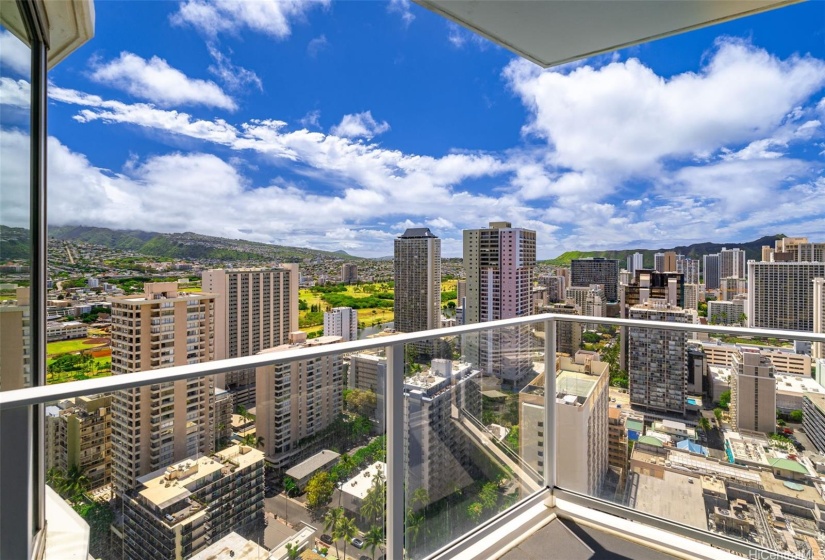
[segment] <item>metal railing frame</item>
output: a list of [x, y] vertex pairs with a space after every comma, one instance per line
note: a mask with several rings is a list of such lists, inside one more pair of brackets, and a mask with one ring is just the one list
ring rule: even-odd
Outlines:
[[[104, 378], [78, 381], [0, 392], [0, 411], [33, 407], [74, 397], [194, 378], [237, 370], [291, 362], [298, 360], [384, 348], [388, 361], [386, 397], [387, 439], [387, 552], [388, 558], [403, 558], [404, 544], [404, 467], [403, 460], [404, 422], [403, 413], [404, 345], [431, 339], [456, 336], [488, 330], [543, 323], [545, 335], [544, 352], [545, 371], [556, 371], [556, 341], [557, 321], [699, 333], [741, 335], [825, 343], [825, 334], [795, 331], [706, 325], [546, 313], [522, 317], [349, 342], [288, 350], [278, 352], [113, 376]], [[733, 550], [740, 550], [743, 544], [708, 532], [697, 531], [666, 520], [658, 525], [651, 522], [652, 517], [593, 497], [576, 495], [574, 500], [597, 510], [656, 526], [665, 527], [672, 532], [718, 546], [723, 543]], [[557, 487], [557, 436], [555, 428], [555, 375], [545, 375], [545, 424], [544, 453], [545, 460], [544, 471], [544, 491], [551, 489], [550, 506], [555, 490], [571, 498], [570, 492]], [[760, 547], [748, 546], [752, 551]]]

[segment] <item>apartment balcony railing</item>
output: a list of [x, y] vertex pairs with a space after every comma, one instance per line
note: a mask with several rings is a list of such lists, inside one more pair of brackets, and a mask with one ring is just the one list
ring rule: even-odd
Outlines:
[[[618, 328], [669, 330], [686, 334], [700, 333], [825, 342], [825, 334], [550, 314], [298, 349], [67, 383], [0, 392], [0, 410], [48, 404], [73, 397], [103, 393], [333, 355], [378, 354], [386, 361], [386, 375], [375, 419], [386, 433], [386, 515], [384, 519], [386, 558], [475, 558], [500, 542], [511, 543], [534, 524], [540, 510], [596, 524], [678, 554], [712, 558], [731, 553], [742, 556], [803, 558], [815, 545], [806, 538], [821, 542], [825, 535], [821, 519], [799, 520], [808, 536], [783, 540], [760, 532], [772, 532], [774, 520], [757, 496], [749, 523], [753, 530], [738, 538], [711, 521], [715, 511], [702, 509], [703, 523], [687, 523], [685, 518], [668, 519], [624, 498], [633, 490], [606, 499], [607, 472], [595, 472], [600, 483], [580, 482], [581, 474], [603, 459], [606, 470], [609, 452], [617, 443], [609, 440], [607, 412], [614, 389], [608, 389], [609, 374], [587, 363], [576, 365], [557, 354], [557, 324], [563, 322]], [[653, 456], [650, 467], [660, 470], [661, 478], [649, 488], [666, 489], [671, 472], [691, 477], [690, 499], [705, 502], [704, 479], [687, 454], [681, 474], [663, 456], [661, 463]], [[809, 499], [816, 504], [811, 510], [825, 509], [825, 488], [810, 469], [809, 474], [789, 483], [788, 488], [806, 485], [813, 492], [788, 501], [797, 505]], [[431, 363], [429, 372], [417, 372], [404, 345], [426, 343], [434, 356], [445, 356], [453, 361]], [[589, 402], [591, 425], [574, 426], [565, 418], [565, 407], [581, 406]], [[473, 359], [473, 352], [513, 369], [514, 375], [498, 375]], [[766, 491], [767, 499], [781, 504], [782, 475], [777, 486]], [[641, 477], [630, 464], [621, 477], [637, 485]], [[497, 341], [498, 359], [478, 346]], [[718, 461], [718, 469], [739, 472], [738, 467]], [[224, 506], [215, 502], [206, 510], [211, 517]], [[744, 497], [745, 489], [731, 483], [732, 493]], [[523, 327], [529, 327], [527, 346], [517, 347], [511, 344], [524, 344]], [[801, 507], [788, 517], [803, 517]], [[668, 414], [651, 411], [655, 418]], [[456, 488], [443, 486], [446, 479]]]

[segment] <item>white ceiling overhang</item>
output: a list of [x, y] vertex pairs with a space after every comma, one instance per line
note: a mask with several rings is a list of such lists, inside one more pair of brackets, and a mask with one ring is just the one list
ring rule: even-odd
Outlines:
[[804, 0], [413, 0], [419, 4], [443, 16], [543, 67], [555, 66], [584, 58], [799, 2]]

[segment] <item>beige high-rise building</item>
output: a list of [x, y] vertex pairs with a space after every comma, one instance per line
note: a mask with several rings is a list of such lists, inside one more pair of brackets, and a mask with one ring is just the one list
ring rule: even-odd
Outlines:
[[[815, 278], [813, 281], [814, 288], [813, 293], [813, 332], [820, 334], [825, 333], [825, 278]], [[825, 358], [825, 343], [815, 342], [812, 346], [812, 357], [815, 359]]]
[[747, 278], [746, 255], [744, 250], [737, 248], [730, 249], [724, 248], [719, 252], [719, 275], [720, 279], [731, 278]]
[[[214, 448], [214, 381], [212, 375], [201, 378], [165, 383], [118, 391], [112, 395], [112, 427], [113, 481], [119, 493], [135, 488], [139, 477], [198, 453], [210, 453]], [[209, 293], [179, 293], [175, 282], [144, 284], [144, 294], [112, 298], [112, 373], [116, 375], [212, 361], [215, 357], [215, 319], [216, 295]]]
[[664, 253], [664, 270], [661, 272], [677, 272], [677, 254], [673, 251], [668, 251]]
[[[557, 463], [558, 485], [566, 489], [597, 496], [609, 467], [608, 404], [609, 364], [590, 359], [578, 360], [566, 357], [559, 358], [556, 376], [556, 426], [558, 454], [556, 458]], [[545, 374], [540, 374], [520, 392], [519, 397], [521, 411], [520, 450], [524, 462], [539, 474], [543, 473], [545, 465], [543, 446], [547, 430], [544, 425], [544, 404]]]
[[[256, 369], [256, 436], [262, 439], [264, 450], [268, 460], [280, 468], [286, 468], [299, 460], [301, 449], [295, 445], [301, 440], [319, 433], [341, 415], [343, 407], [343, 362], [341, 353], [261, 367]], [[289, 343], [259, 352], [268, 354], [301, 348], [338, 343], [342, 337], [324, 336], [308, 340], [305, 332], [299, 331], [290, 334]]]
[[0, 354], [2, 358], [2, 375], [0, 375], [0, 389], [5, 390], [19, 389], [31, 386], [31, 380], [30, 325], [29, 288], [17, 288], [15, 302], [6, 302], [0, 306]]
[[733, 354], [732, 365], [730, 414], [734, 431], [741, 431], [774, 432], [776, 424], [776, 387], [775, 368], [769, 359], [763, 356], [757, 351], [743, 351]]
[[762, 262], [748, 261], [748, 309], [746, 313], [749, 327], [813, 332], [814, 322], [814, 278], [825, 278], [825, 263], [801, 262]]
[[91, 491], [111, 483], [111, 395], [93, 395], [78, 397], [60, 403], [58, 407], [48, 407], [46, 418], [47, 440], [49, 444], [46, 448], [46, 469], [57, 468], [66, 473], [71, 467], [79, 467], [88, 480]]
[[[233, 358], [254, 355], [264, 349], [286, 344], [290, 333], [298, 329], [298, 295], [299, 277], [297, 264], [284, 264], [279, 267], [268, 269], [220, 269], [205, 271], [202, 276], [203, 291], [219, 295], [215, 315], [215, 359]], [[216, 375], [216, 386], [229, 390], [233, 395], [235, 405], [254, 406], [255, 398], [255, 369], [247, 369]]]
[[[556, 322], [557, 342], [557, 352], [569, 354], [571, 357], [580, 349], [583, 329], [583, 324], [569, 321], [559, 320]], [[581, 308], [576, 305], [571, 299], [566, 303], [552, 304], [543, 308], [542, 312], [572, 315], [581, 315]], [[544, 330], [544, 325], [539, 323], [536, 330]]]

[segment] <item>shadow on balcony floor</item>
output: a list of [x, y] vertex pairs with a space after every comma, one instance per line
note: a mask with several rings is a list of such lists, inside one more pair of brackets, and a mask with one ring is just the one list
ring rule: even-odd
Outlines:
[[643, 560], [669, 560], [675, 557], [591, 528], [580, 525], [568, 520], [562, 520], [557, 518], [534, 533], [524, 541], [500, 557], [499, 560], [618, 560], [622, 559]]

